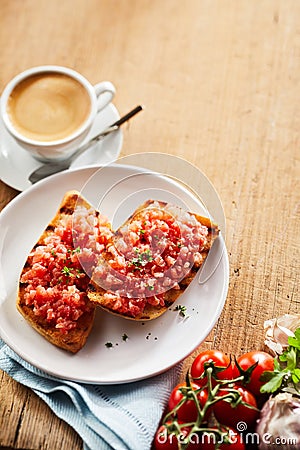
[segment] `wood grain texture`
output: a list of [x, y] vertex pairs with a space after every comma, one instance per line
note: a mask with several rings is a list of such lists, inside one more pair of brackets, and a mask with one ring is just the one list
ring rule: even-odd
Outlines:
[[[230, 264], [230, 284], [226, 305], [217, 324], [200, 348], [218, 348], [238, 354], [246, 350], [263, 347], [263, 321], [284, 313], [300, 312], [299, 285], [299, 228], [300, 202], [299, 198], [300, 62], [300, 3], [296, 0], [187, 0], [183, 3], [176, 0], [24, 0], [20, 1], [0, 0], [0, 92], [13, 75], [29, 67], [42, 64], [62, 64], [78, 70], [93, 83], [109, 78], [116, 85], [117, 93], [114, 102], [121, 114], [140, 102], [146, 106], [145, 111], [125, 127], [122, 155], [145, 152], [163, 152], [182, 157], [199, 167], [211, 180], [221, 197], [226, 217], [226, 241]], [[82, 448], [81, 441], [73, 430], [57, 418], [37, 396], [2, 373], [0, 396], [0, 445], [4, 447], [48, 450], [56, 448], [77, 450]], [[0, 182], [0, 208], [4, 206], [18, 193]], [[186, 360], [183, 373], [190, 363], [191, 357]]]

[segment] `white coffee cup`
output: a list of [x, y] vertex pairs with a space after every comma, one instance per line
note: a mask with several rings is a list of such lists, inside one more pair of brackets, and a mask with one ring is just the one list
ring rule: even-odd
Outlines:
[[115, 94], [115, 88], [111, 82], [103, 81], [93, 86], [87, 79], [77, 72], [69, 68], [52, 65], [34, 67], [27, 70], [14, 77], [6, 86], [1, 97], [1, 116], [6, 128], [12, 137], [25, 149], [31, 153], [33, 157], [44, 162], [64, 159], [70, 156], [77, 148], [87, 135], [98, 113], [104, 109], [112, 100]]

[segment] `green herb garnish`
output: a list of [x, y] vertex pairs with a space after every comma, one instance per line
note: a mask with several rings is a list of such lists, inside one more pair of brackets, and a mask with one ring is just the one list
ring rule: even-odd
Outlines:
[[69, 267], [65, 266], [64, 267], [61, 272], [63, 272], [61, 273], [67, 276], [73, 276], [72, 272], [71, 274], [71, 269]]
[[182, 305], [177, 305], [174, 309], [174, 311], [179, 311], [179, 315], [183, 317], [189, 317], [186, 315], [187, 311], [186, 306]]
[[137, 248], [135, 248], [135, 253], [137, 256], [131, 259], [132, 260], [128, 263], [136, 267], [134, 268], [140, 269], [145, 266], [146, 266], [147, 263], [153, 261], [153, 258], [152, 258], [150, 249], [145, 250], [144, 252], [139, 252], [141, 251]]
[[292, 388], [297, 392], [300, 393], [300, 327], [296, 329], [294, 336], [289, 337], [288, 340], [289, 347], [278, 357], [274, 359], [274, 371], [265, 371], [261, 377], [261, 381], [267, 382], [259, 389], [263, 393], [273, 393], [279, 390], [283, 390], [287, 391]]
[[112, 348], [113, 346], [114, 345], [110, 342], [105, 343], [105, 346], [108, 348]]

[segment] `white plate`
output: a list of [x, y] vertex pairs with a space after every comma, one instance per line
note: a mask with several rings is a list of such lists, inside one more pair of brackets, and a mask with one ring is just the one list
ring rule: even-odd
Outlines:
[[[32, 171], [39, 167], [42, 163], [36, 160], [13, 139], [7, 131], [0, 117], [0, 179], [10, 186], [20, 191], [28, 189], [31, 185], [28, 178]], [[71, 168], [75, 168], [92, 165], [100, 165], [107, 164], [116, 160], [121, 150], [123, 138], [122, 130], [118, 129], [115, 133], [111, 134], [80, 156], [72, 163]], [[110, 104], [99, 114], [98, 114], [90, 131], [83, 143], [91, 138], [119, 119], [119, 114], [114, 105]]]
[[[221, 235], [216, 241], [203, 268], [207, 281], [200, 286], [197, 277], [176, 303], [186, 305], [189, 318], [182, 318], [173, 308], [156, 320], [144, 323], [131, 321], [117, 317], [99, 309], [93, 329], [84, 348], [75, 355], [59, 349], [49, 343], [28, 325], [16, 309], [15, 304], [19, 276], [27, 255], [54, 214], [65, 192], [70, 189], [78, 189], [96, 207], [111, 219], [114, 227], [120, 225], [136, 208], [140, 203], [150, 198], [168, 201], [182, 206], [186, 205], [192, 211], [203, 214], [203, 207], [188, 190], [168, 178], [131, 166], [114, 164], [103, 168], [89, 167], [58, 174], [44, 180], [22, 193], [6, 206], [0, 215], [0, 333], [3, 340], [17, 353], [31, 364], [49, 373], [62, 378], [90, 383], [111, 384], [127, 382], [143, 379], [162, 372], [179, 362], [196, 349], [207, 336], [216, 322], [223, 308], [227, 293], [229, 274], [228, 258], [224, 242]], [[113, 343], [112, 349], [105, 346], [107, 342]], [[125, 342], [121, 337], [125, 334], [129, 337]]]

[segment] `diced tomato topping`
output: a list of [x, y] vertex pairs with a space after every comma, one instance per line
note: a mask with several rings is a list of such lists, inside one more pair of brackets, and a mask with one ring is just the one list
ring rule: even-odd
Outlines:
[[207, 240], [208, 229], [200, 224], [193, 215], [183, 211], [179, 207], [170, 206], [162, 209], [157, 202], [142, 211], [127, 224], [119, 229], [117, 234], [107, 248], [109, 258], [104, 259], [100, 258], [92, 280], [107, 291], [106, 299], [112, 309], [120, 313], [135, 317], [142, 313], [147, 304], [155, 306], [165, 306], [165, 293], [171, 288], [179, 289], [179, 282], [188, 274], [195, 263], [199, 264], [202, 260], [201, 251]]
[[106, 220], [102, 216], [98, 216], [93, 208], [87, 209], [80, 205], [72, 216], [65, 216], [56, 227], [44, 240], [43, 244], [34, 248], [29, 257], [29, 268], [22, 273], [21, 282], [25, 284], [25, 301], [28, 306], [32, 306], [33, 310], [37, 317], [44, 319], [63, 333], [67, 333], [70, 330], [76, 328], [78, 319], [86, 312], [93, 308], [86, 295], [86, 291], [90, 278], [90, 274], [96, 263], [98, 255], [103, 251], [104, 247], [111, 238], [112, 234]]

